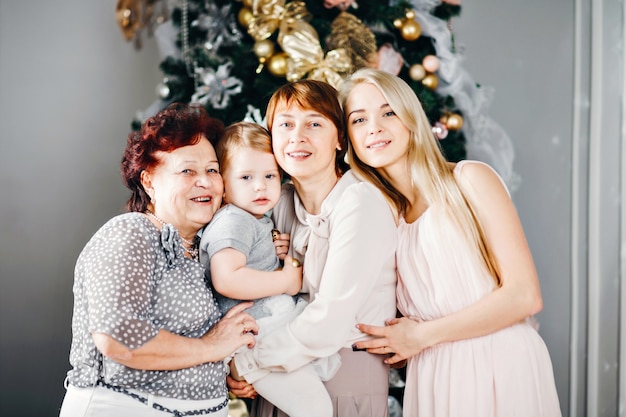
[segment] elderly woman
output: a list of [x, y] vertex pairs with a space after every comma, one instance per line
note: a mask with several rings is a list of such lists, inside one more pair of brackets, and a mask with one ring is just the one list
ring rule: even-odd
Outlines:
[[225, 358], [244, 345], [253, 346], [257, 326], [253, 318], [243, 311], [251, 303], [242, 303], [228, 311], [221, 319], [217, 304], [204, 279], [204, 269], [198, 260], [198, 231], [211, 220], [220, 205], [224, 189], [213, 144], [223, 132], [222, 122], [208, 117], [203, 108], [190, 105], [173, 104], [143, 124], [141, 131], [130, 133], [122, 161], [122, 176], [131, 193], [127, 206], [129, 212], [112, 218], [88, 242], [76, 262], [74, 287], [73, 336], [70, 357], [72, 367], [67, 376], [67, 390], [60, 413], [61, 417], [92, 416], [110, 416], [207, 415], [224, 417], [228, 415]]

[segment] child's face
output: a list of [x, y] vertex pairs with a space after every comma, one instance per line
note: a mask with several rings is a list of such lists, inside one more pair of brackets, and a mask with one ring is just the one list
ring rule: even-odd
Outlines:
[[233, 204], [258, 218], [262, 216], [275, 206], [280, 196], [281, 188], [281, 182], [277, 163], [272, 153], [268, 153], [248, 148], [242, 148], [237, 150], [231, 158], [228, 168], [222, 172], [225, 188], [224, 202]]

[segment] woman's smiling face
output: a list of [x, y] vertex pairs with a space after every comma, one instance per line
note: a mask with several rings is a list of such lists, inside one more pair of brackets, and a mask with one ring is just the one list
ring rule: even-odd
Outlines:
[[272, 146], [277, 161], [281, 168], [292, 177], [300, 180], [322, 174], [334, 173], [336, 152], [339, 146], [338, 131], [333, 121], [313, 109], [305, 109], [295, 105], [280, 109], [275, 113], [272, 128]]
[[347, 129], [349, 138], [356, 154], [364, 163], [378, 169], [388, 169], [399, 163], [404, 165], [410, 137], [410, 131], [401, 121], [380, 91], [375, 85], [365, 82], [356, 85], [349, 94], [345, 108], [347, 119]]
[[157, 152], [156, 156], [161, 162], [150, 171], [145, 171], [142, 175], [142, 183], [148, 194], [152, 196], [155, 214], [165, 221], [173, 224], [183, 236], [193, 235], [210, 221], [217, 210], [221, 205], [224, 188], [223, 182], [219, 169], [219, 165], [214, 148], [206, 138], [202, 137], [197, 144], [181, 147], [169, 152]]

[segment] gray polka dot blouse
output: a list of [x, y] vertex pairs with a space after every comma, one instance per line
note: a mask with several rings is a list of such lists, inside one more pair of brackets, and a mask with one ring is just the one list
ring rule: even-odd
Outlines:
[[70, 384], [80, 387], [94, 386], [98, 378], [109, 384], [125, 388], [131, 388], [170, 398], [199, 400], [224, 397], [228, 394], [225, 382], [226, 368], [223, 362], [207, 363], [190, 368], [172, 371], [152, 371], [131, 369], [102, 356], [97, 349], [90, 334], [94, 332], [106, 333], [132, 350], [154, 338], [160, 329], [188, 337], [199, 337], [206, 333], [221, 317], [212, 293], [204, 279], [204, 271], [201, 264], [184, 256], [181, 240], [177, 231], [172, 225], [165, 225], [160, 231], [141, 213], [126, 213], [111, 219], [91, 238], [78, 258], [75, 271], [72, 329], [73, 333], [70, 357], [72, 368], [67, 374]]

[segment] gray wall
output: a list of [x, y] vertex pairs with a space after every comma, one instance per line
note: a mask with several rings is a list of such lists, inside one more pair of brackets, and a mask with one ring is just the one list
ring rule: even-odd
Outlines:
[[[133, 114], [155, 100], [154, 89], [161, 76], [157, 66], [160, 61], [153, 40], [148, 39], [140, 52], [124, 41], [114, 19], [115, 1], [60, 0], [47, 2], [27, 0], [0, 0], [0, 214], [0, 415], [55, 416], [63, 396], [62, 382], [68, 365], [74, 263], [83, 245], [101, 224], [120, 211], [126, 196], [118, 174], [119, 159]], [[453, 21], [458, 46], [465, 50], [464, 66], [478, 83], [495, 88], [495, 98], [489, 114], [511, 135], [516, 151], [515, 169], [523, 181], [514, 196], [539, 271], [545, 306], [539, 317], [541, 332], [551, 353], [564, 415], [568, 415], [570, 305], [571, 174], [574, 37], [574, 3], [566, 0], [489, 1], [465, 1], [462, 17]]]
[[155, 98], [155, 86], [161, 78], [154, 40], [147, 41], [140, 53], [124, 41], [114, 17], [116, 0], [85, 1], [81, 0], [38, 1], [30, 0], [0, 0], [0, 367], [0, 415], [33, 416], [56, 416], [63, 394], [63, 378], [68, 369], [72, 296], [73, 268], [78, 254], [93, 232], [106, 220], [120, 212], [127, 194], [119, 176], [119, 162], [134, 112], [149, 105]]
[[568, 416], [570, 312], [570, 253], [572, 141], [572, 118], [574, 71], [574, 2], [567, 0], [529, 0], [523, 1], [509, 0], [493, 1], [481, 0], [463, 2], [462, 16], [452, 22], [457, 44], [464, 52], [464, 66], [477, 82], [494, 89], [494, 99], [489, 112], [490, 116], [501, 125], [513, 140], [516, 157], [513, 168], [521, 177], [521, 184], [513, 195], [538, 270], [545, 308], [537, 317], [540, 324], [540, 332], [550, 350], [562, 411]]

